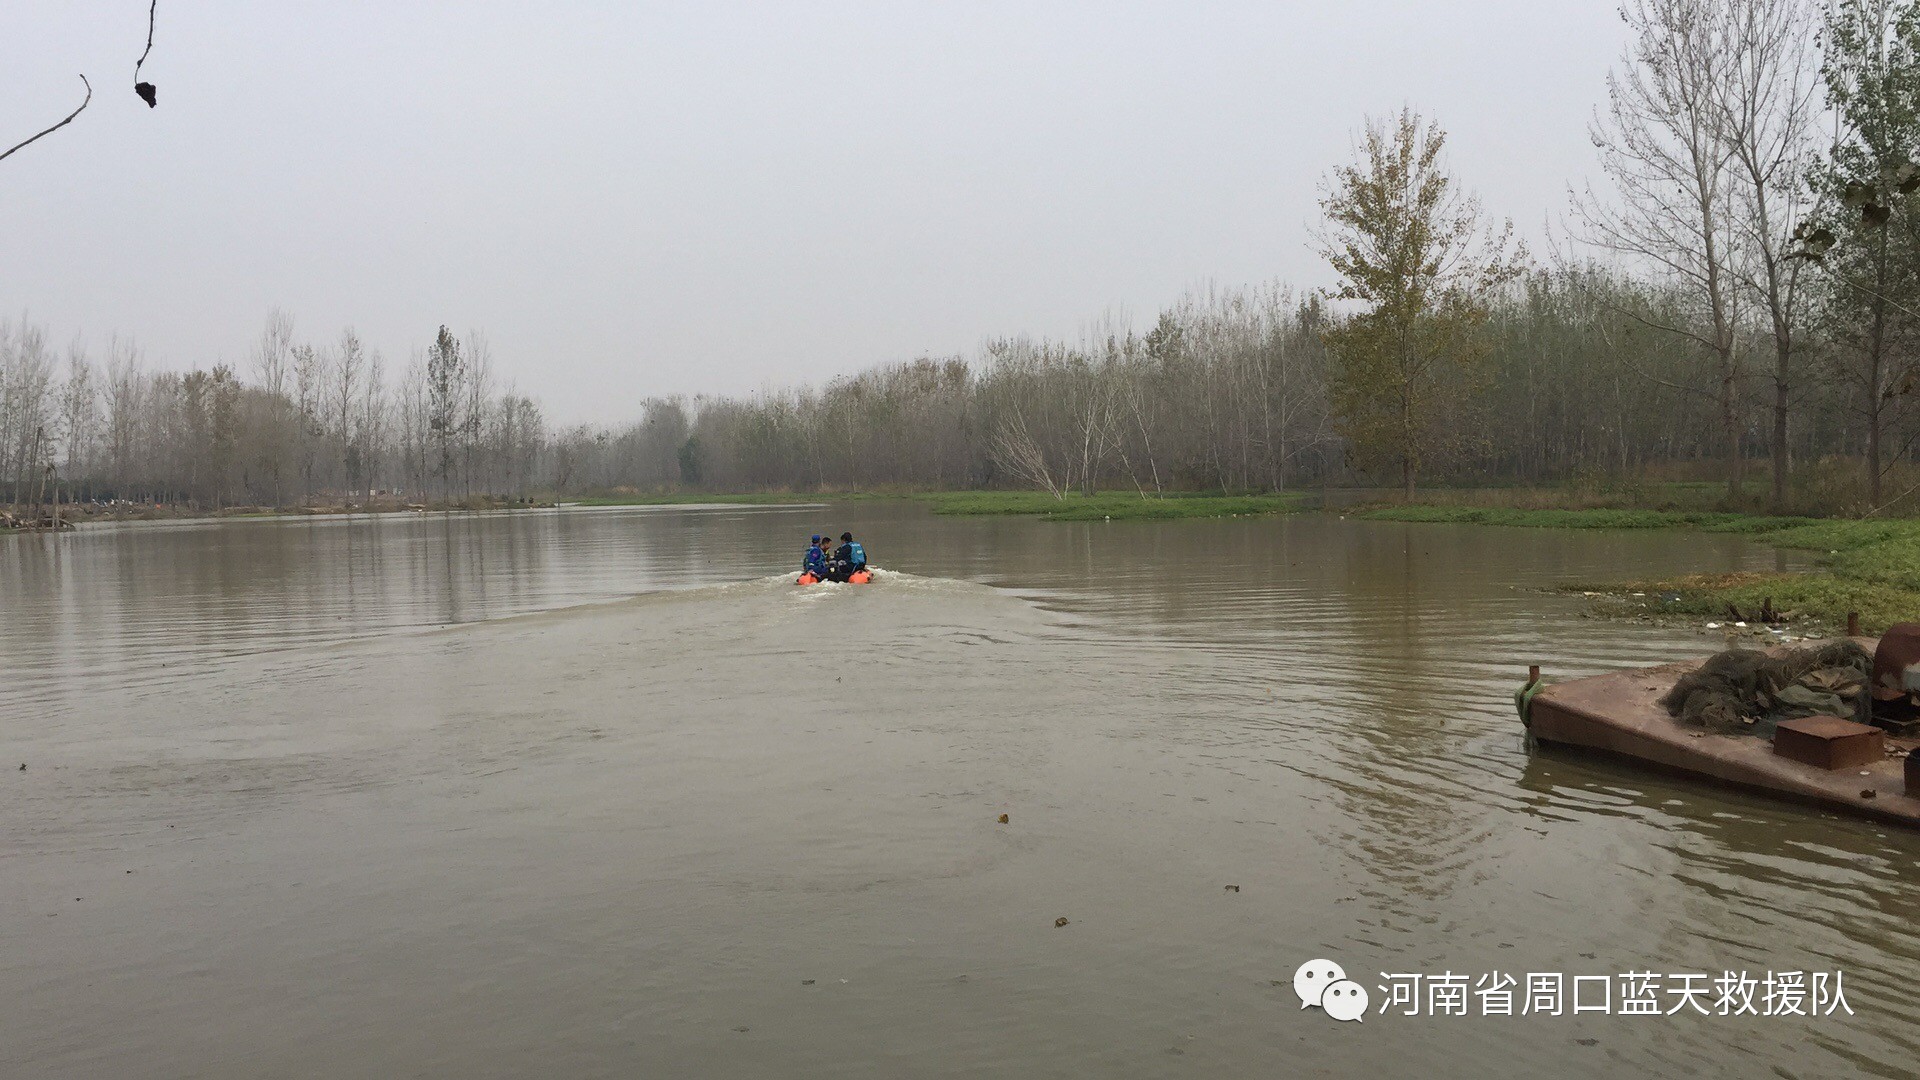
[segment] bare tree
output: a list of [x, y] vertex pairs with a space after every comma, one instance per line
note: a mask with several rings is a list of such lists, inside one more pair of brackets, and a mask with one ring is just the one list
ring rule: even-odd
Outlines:
[[292, 433], [293, 416], [288, 401], [288, 371], [292, 357], [294, 325], [292, 316], [276, 308], [270, 311], [254, 350], [253, 359], [257, 384], [266, 396], [260, 443], [262, 468], [272, 485], [272, 502], [274, 506], [284, 505], [282, 468]]
[[432, 471], [431, 450], [435, 442], [428, 403], [428, 366], [426, 356], [416, 350], [401, 378], [394, 408], [400, 471], [409, 492], [420, 498], [426, 492]]
[[70, 485], [85, 475], [98, 427], [98, 393], [93, 381], [92, 368], [83, 345], [76, 339], [68, 350], [67, 375], [60, 394], [60, 418], [65, 446], [64, 473]]
[[110, 342], [106, 394], [106, 436], [111, 479], [117, 500], [131, 499], [135, 464], [141, 445], [141, 425], [146, 383], [141, 367], [141, 356], [133, 342], [116, 337]]
[[324, 415], [326, 395], [325, 383], [330, 361], [326, 354], [304, 343], [291, 348], [293, 383], [292, 414], [295, 428], [294, 449], [300, 468], [303, 499], [315, 491], [315, 468], [318, 443], [326, 434]]
[[[465, 377], [460, 432], [463, 450], [466, 494], [469, 499], [473, 493], [476, 454], [485, 465], [485, 433], [492, 394], [493, 364], [489, 341], [484, 334], [475, 329], [469, 332], [466, 343], [466, 360], [463, 371]], [[482, 485], [487, 487], [487, 479], [483, 478]]]
[[386, 445], [388, 408], [385, 385], [384, 358], [377, 349], [369, 351], [361, 397], [354, 426], [354, 454], [350, 458], [362, 488], [370, 493], [380, 487], [382, 451]]
[[0, 320], [0, 476], [11, 484], [11, 502], [20, 503], [29, 491], [37, 489], [49, 449], [49, 435], [53, 422], [53, 354], [47, 346], [45, 330], [24, 316], [17, 326]]
[[1015, 405], [1001, 420], [988, 451], [995, 462], [1012, 475], [1040, 487], [1058, 500], [1065, 499], [1065, 488], [1055, 476], [1038, 441], [1031, 431], [1019, 406]]
[[[1588, 241], [1672, 282], [1689, 301], [1703, 325], [1687, 321], [1662, 322], [1653, 313], [1636, 313], [1647, 325], [1690, 339], [1709, 351], [1715, 360], [1720, 425], [1728, 459], [1727, 483], [1730, 495], [1738, 496], [1744, 476], [1738, 388], [1743, 372], [1738, 340], [1738, 277], [1729, 270], [1736, 253], [1730, 152], [1721, 105], [1724, 66], [1730, 64], [1720, 0], [1627, 0], [1621, 11], [1632, 36], [1621, 69], [1609, 74], [1607, 113], [1594, 121], [1589, 131], [1617, 193], [1617, 205], [1588, 192], [1574, 204]], [[1683, 387], [1666, 373], [1653, 373], [1671, 386]]]
[[326, 395], [326, 427], [340, 454], [342, 476], [349, 501], [360, 485], [360, 451], [356, 439], [356, 428], [361, 412], [366, 357], [364, 347], [353, 328], [343, 329], [329, 374], [331, 385]]
[[1774, 348], [1771, 451], [1773, 507], [1785, 508], [1790, 467], [1789, 421], [1797, 356], [1796, 337], [1805, 308], [1801, 274], [1806, 262], [1788, 255], [1806, 209], [1813, 115], [1817, 105], [1812, 13], [1803, 0], [1721, 0], [1717, 13], [1726, 25], [1721, 37], [1726, 43], [1714, 99], [1730, 164], [1731, 219], [1739, 235], [1739, 249], [1749, 256], [1732, 264], [1742, 286], [1755, 297], [1768, 322]]

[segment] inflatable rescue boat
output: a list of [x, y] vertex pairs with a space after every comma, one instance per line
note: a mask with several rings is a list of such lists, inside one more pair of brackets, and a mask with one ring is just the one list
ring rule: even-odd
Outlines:
[[[851, 575], [847, 583], [854, 584], [866, 584], [872, 582], [872, 574], [870, 570], [863, 569]], [[797, 580], [795, 584], [802, 586], [814, 585], [820, 583], [823, 579], [810, 572], [802, 574]]]

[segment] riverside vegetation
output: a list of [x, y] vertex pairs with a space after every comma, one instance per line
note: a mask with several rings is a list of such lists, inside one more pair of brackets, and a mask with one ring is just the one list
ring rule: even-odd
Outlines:
[[677, 505], [707, 503], [780, 504], [902, 499], [926, 503], [934, 514], [961, 516], [1035, 516], [1055, 521], [1138, 520], [1168, 520], [1266, 515], [1302, 509], [1308, 499], [1299, 493], [1231, 494], [1200, 492], [1170, 492], [1148, 499], [1135, 492], [1064, 492], [1059, 498], [1044, 492], [1004, 491], [927, 491], [895, 493], [807, 494], [781, 493], [711, 494], [633, 494], [583, 497], [576, 503], [591, 506], [626, 505]]
[[1920, 614], [1920, 520], [1815, 519], [1707, 511], [1624, 509], [1564, 509], [1424, 504], [1366, 508], [1356, 514], [1370, 520], [1468, 524], [1534, 528], [1618, 529], [1687, 529], [1744, 535], [1778, 547], [1818, 553], [1819, 569], [1810, 572], [1703, 575], [1641, 581], [1577, 583], [1570, 589], [1604, 594], [1602, 610], [1612, 614], [1647, 615], [1659, 618], [1728, 619], [1770, 607], [1785, 621], [1809, 630], [1830, 631], [1844, 626], [1849, 613], [1859, 613], [1864, 628], [1872, 633]]

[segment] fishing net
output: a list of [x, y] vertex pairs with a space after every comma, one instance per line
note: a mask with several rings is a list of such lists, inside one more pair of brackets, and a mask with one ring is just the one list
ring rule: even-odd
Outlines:
[[1734, 649], [1712, 656], [1697, 669], [1681, 677], [1660, 702], [1671, 715], [1688, 724], [1721, 733], [1771, 737], [1775, 725], [1782, 720], [1811, 715], [1832, 715], [1867, 723], [1871, 705], [1867, 690], [1873, 658], [1855, 641], [1843, 640], [1821, 645], [1771, 653], [1748, 649]]

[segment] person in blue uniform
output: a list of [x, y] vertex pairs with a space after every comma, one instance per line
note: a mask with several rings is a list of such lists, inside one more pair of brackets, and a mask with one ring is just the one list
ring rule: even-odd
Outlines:
[[818, 580], [825, 580], [828, 572], [828, 557], [823, 537], [816, 535], [811, 538], [810, 546], [803, 558], [803, 574], [810, 574]]
[[862, 545], [854, 540], [851, 532], [844, 532], [841, 537], [841, 546], [835, 551], [830, 567], [830, 572], [834, 575], [833, 580], [845, 582], [853, 575], [867, 569], [867, 557]]

